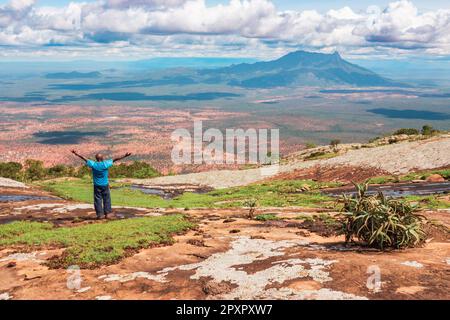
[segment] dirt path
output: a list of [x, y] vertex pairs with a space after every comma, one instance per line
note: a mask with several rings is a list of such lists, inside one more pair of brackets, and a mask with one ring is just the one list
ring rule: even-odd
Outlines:
[[307, 170], [314, 167], [328, 167], [332, 168], [344, 166], [378, 172], [397, 174], [406, 173], [413, 170], [422, 170], [450, 166], [450, 136], [443, 136], [424, 140], [409, 142], [403, 142], [371, 148], [363, 148], [355, 150], [350, 150], [343, 154], [330, 159], [305, 161], [295, 161], [275, 167], [267, 167], [244, 170], [220, 170], [172, 176], [166, 176], [152, 179], [140, 180], [126, 179], [134, 183], [166, 185], [171, 184], [192, 184], [209, 186], [217, 189], [245, 185], [272, 177], [278, 174], [290, 173], [296, 171], [301, 175], [301, 170]]

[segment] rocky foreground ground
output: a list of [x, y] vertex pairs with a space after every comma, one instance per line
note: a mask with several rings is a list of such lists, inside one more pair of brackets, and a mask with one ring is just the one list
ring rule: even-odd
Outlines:
[[[381, 251], [357, 245], [345, 246], [343, 237], [330, 232], [325, 223], [311, 222], [309, 218], [325, 214], [330, 217], [337, 215], [336, 208], [307, 208], [295, 207], [273, 208], [257, 208], [257, 214], [269, 214], [278, 220], [248, 220], [248, 209], [175, 208], [171, 209], [124, 207], [114, 207], [113, 221], [144, 217], [157, 217], [180, 212], [196, 225], [193, 229], [174, 235], [174, 243], [134, 251], [118, 262], [87, 269], [59, 267], [48, 263], [64, 253], [65, 248], [58, 246], [44, 246], [38, 247], [12, 246], [0, 248], [0, 299], [286, 299], [449, 299], [450, 277], [450, 209], [425, 210], [421, 212], [437, 228], [432, 231], [423, 246], [401, 250]], [[436, 168], [450, 165], [450, 137], [439, 137], [423, 141], [407, 142], [375, 148], [352, 149], [332, 159], [312, 161], [292, 161], [282, 165], [280, 173], [265, 178], [287, 179], [316, 176], [323, 180], [339, 179], [346, 182], [355, 178], [362, 179], [384, 173], [399, 173], [419, 169]], [[34, 199], [22, 198], [0, 203], [0, 225], [15, 221], [49, 222], [58, 227], [68, 228], [94, 224], [108, 224], [112, 221], [96, 221], [92, 205], [64, 200], [37, 188], [2, 179], [0, 183], [0, 196], [38, 196]], [[147, 183], [189, 183], [222, 187], [249, 183], [261, 179], [260, 169], [230, 172], [225, 171], [154, 179]]]
[[[304, 223], [296, 218], [316, 215], [325, 212], [333, 216], [333, 210], [296, 208], [259, 208], [258, 214], [271, 213], [283, 218], [277, 221], [259, 221], [246, 219], [247, 211], [242, 209], [193, 209], [182, 212], [198, 225], [193, 230], [175, 236], [173, 245], [143, 249], [115, 264], [92, 269], [62, 268], [53, 269], [45, 264], [55, 256], [61, 255], [65, 249], [49, 247], [38, 249], [19, 247], [3, 248], [0, 252], [0, 299], [7, 299], [448, 299], [450, 283], [450, 247], [448, 234], [434, 234], [423, 247], [396, 251], [381, 252], [357, 246], [344, 247], [342, 237], [329, 234], [318, 226]], [[17, 220], [48, 221], [58, 226], [68, 227], [96, 223], [110, 223], [103, 221], [99, 222], [94, 220], [95, 215], [90, 205], [55, 199], [0, 204], [0, 224]], [[145, 216], [156, 216], [179, 212], [179, 209], [153, 209], [116, 207], [113, 220]], [[447, 209], [423, 212], [428, 218], [450, 228], [450, 213]], [[381, 287], [374, 285], [373, 274], [379, 271]], [[20, 189], [3, 188], [0, 192], [13, 191], [16, 195]], [[28, 194], [37, 190], [23, 190]], [[41, 196], [49, 196], [42, 191]]]

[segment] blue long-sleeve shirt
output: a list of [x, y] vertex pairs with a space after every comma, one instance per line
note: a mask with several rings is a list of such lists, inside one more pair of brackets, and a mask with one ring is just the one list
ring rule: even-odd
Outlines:
[[109, 169], [113, 164], [113, 160], [109, 159], [111, 160], [106, 160], [101, 162], [97, 162], [92, 160], [87, 160], [86, 165], [92, 169], [93, 177], [93, 182], [95, 186], [107, 186], [109, 183], [108, 175], [109, 173]]

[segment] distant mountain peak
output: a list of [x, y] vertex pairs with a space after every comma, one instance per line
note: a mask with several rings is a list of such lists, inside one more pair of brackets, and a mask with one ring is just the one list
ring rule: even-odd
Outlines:
[[201, 72], [204, 74], [210, 74], [214, 76], [207, 80], [211, 83], [228, 80], [228, 84], [236, 86], [251, 88], [266, 88], [296, 86], [326, 86], [333, 85], [372, 86], [401, 86], [403, 85], [382, 77], [369, 70], [348, 62], [342, 58], [338, 51], [331, 53], [310, 52], [302, 50], [298, 50], [289, 53], [275, 60], [270, 61], [258, 62], [251, 64], [240, 64], [219, 69]]

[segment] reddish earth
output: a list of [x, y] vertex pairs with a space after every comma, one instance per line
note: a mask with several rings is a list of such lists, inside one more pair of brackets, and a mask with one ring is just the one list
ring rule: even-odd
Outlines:
[[[27, 159], [34, 159], [43, 161], [46, 166], [61, 164], [81, 165], [78, 159], [69, 152], [75, 148], [87, 156], [93, 157], [96, 153], [101, 152], [109, 156], [129, 152], [133, 153], [132, 160], [145, 160], [163, 173], [198, 172], [214, 169], [236, 169], [240, 165], [175, 165], [171, 160], [171, 152], [175, 143], [171, 140], [171, 133], [177, 129], [186, 129], [192, 131], [194, 121], [202, 121], [210, 127], [222, 128], [224, 123], [228, 122], [246, 128], [269, 128], [273, 126], [273, 122], [259, 121], [254, 121], [252, 115], [246, 112], [230, 112], [211, 107], [178, 110], [149, 106], [143, 107], [122, 105], [100, 106], [54, 105], [26, 106], [0, 102], [0, 162], [14, 161], [23, 163]], [[33, 135], [40, 132], [64, 132], [66, 131], [97, 131], [106, 132], [104, 136], [90, 136], [84, 137], [78, 141], [63, 143], [44, 142]], [[281, 153], [287, 154], [301, 147], [301, 139], [297, 137], [289, 137], [280, 142]], [[316, 125], [320, 127], [320, 121], [316, 121]], [[298, 119], [304, 121], [309, 119]], [[101, 113], [97, 112], [101, 108]]]
[[[251, 299], [449, 299], [450, 275], [450, 238], [448, 232], [436, 232], [423, 247], [418, 248], [383, 252], [358, 246], [344, 247], [342, 237], [331, 234], [325, 235], [294, 218], [300, 215], [315, 215], [319, 210], [296, 208], [267, 208], [256, 213], [275, 213], [285, 221], [265, 222], [245, 219], [246, 211], [241, 209], [203, 209], [182, 211], [198, 223], [198, 228], [177, 236], [173, 245], [142, 250], [116, 264], [89, 270], [78, 270], [50, 269], [43, 264], [52, 256], [62, 254], [63, 249], [44, 249], [30, 252], [7, 248], [0, 249], [0, 297], [11, 299]], [[86, 206], [61, 200], [0, 204], [2, 215], [0, 223], [16, 219], [39, 220], [44, 219], [61, 224], [84, 223], [97, 223], [89, 220], [95, 213]], [[134, 215], [167, 214], [178, 209], [162, 210], [116, 208], [116, 218], [128, 218]], [[429, 219], [440, 223], [446, 228], [450, 227], [449, 212], [445, 210], [424, 212]], [[381, 287], [374, 286], [372, 274], [379, 271]], [[119, 217], [122, 212], [131, 215]]]
[[361, 182], [375, 176], [389, 175], [389, 173], [380, 169], [371, 167], [360, 167], [344, 165], [336, 167], [330, 166], [322, 166], [318, 165], [310, 168], [299, 169], [289, 172], [282, 173], [269, 179], [270, 180], [283, 180], [310, 179], [323, 182], [331, 182], [329, 181], [338, 182], [349, 183], [353, 181], [356, 182]]

